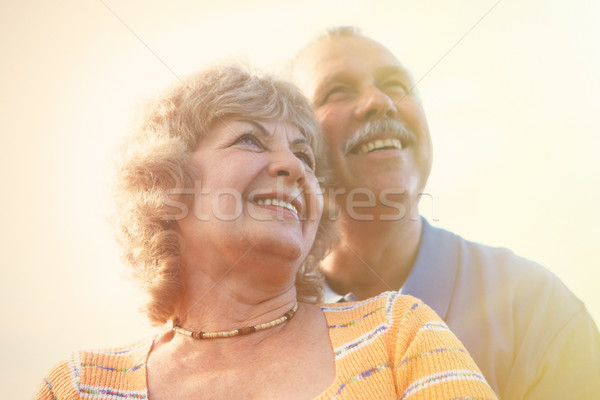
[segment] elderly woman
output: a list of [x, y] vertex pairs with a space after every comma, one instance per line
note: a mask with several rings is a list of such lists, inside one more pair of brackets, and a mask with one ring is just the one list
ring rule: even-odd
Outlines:
[[322, 288], [317, 264], [326, 251], [331, 230], [318, 181], [324, 177], [323, 149], [317, 124], [307, 102], [292, 85], [269, 77], [261, 77], [237, 67], [215, 67], [199, 73], [170, 90], [152, 103], [144, 120], [125, 150], [118, 185], [120, 239], [128, 262], [149, 296], [146, 312], [151, 322], [169, 327], [155, 337], [114, 349], [78, 352], [54, 368], [44, 380], [37, 397], [41, 399], [213, 399], [218, 398], [281, 399], [496, 398], [463, 346], [429, 308], [416, 299], [390, 292], [362, 302], [317, 306]]

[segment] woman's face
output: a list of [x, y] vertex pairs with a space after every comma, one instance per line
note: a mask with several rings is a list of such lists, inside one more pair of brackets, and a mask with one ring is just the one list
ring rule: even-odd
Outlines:
[[314, 241], [323, 207], [321, 192], [314, 171], [315, 158], [311, 147], [306, 139], [296, 127], [288, 123], [267, 121], [243, 117], [230, 117], [222, 121], [218, 121], [201, 140], [197, 149], [193, 154], [191, 162], [198, 175], [194, 191], [194, 210], [189, 210], [187, 217], [178, 222], [184, 242], [184, 258], [187, 264], [195, 259], [206, 262], [207, 253], [216, 251], [218, 255], [224, 256], [252, 250], [253, 254], [280, 257], [298, 267], [310, 250]]

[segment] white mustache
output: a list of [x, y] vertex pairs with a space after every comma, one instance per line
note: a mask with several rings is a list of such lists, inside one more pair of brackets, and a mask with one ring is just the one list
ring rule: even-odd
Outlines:
[[344, 155], [349, 154], [354, 147], [359, 143], [377, 138], [384, 134], [386, 138], [396, 138], [400, 140], [405, 148], [416, 142], [416, 135], [411, 131], [401, 122], [397, 120], [389, 118], [385, 118], [367, 122], [367, 123], [358, 129], [351, 137], [346, 140], [344, 147]]

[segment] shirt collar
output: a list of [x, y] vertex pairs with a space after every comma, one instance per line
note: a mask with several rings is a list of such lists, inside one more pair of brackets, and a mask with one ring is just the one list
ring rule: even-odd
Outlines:
[[350, 292], [343, 296], [339, 294], [334, 291], [328, 286], [327, 282], [324, 282], [324, 291], [323, 295], [324, 303], [332, 303], [349, 302], [358, 301], [354, 293]]
[[323, 299], [324, 303], [335, 303], [342, 302], [343, 300], [343, 296], [333, 291], [329, 286], [325, 280], [324, 284]]

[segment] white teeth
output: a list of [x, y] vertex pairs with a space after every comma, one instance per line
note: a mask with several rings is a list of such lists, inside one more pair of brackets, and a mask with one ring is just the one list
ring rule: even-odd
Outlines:
[[361, 155], [366, 154], [376, 149], [391, 148], [402, 149], [402, 144], [400, 140], [395, 138], [380, 140], [374, 140], [361, 145], [356, 154]]
[[283, 200], [274, 198], [275, 199], [258, 199], [254, 202], [258, 205], [267, 205], [267, 206], [271, 205], [284, 208], [287, 209], [297, 215], [298, 215], [298, 212], [295, 206], [288, 202]]

